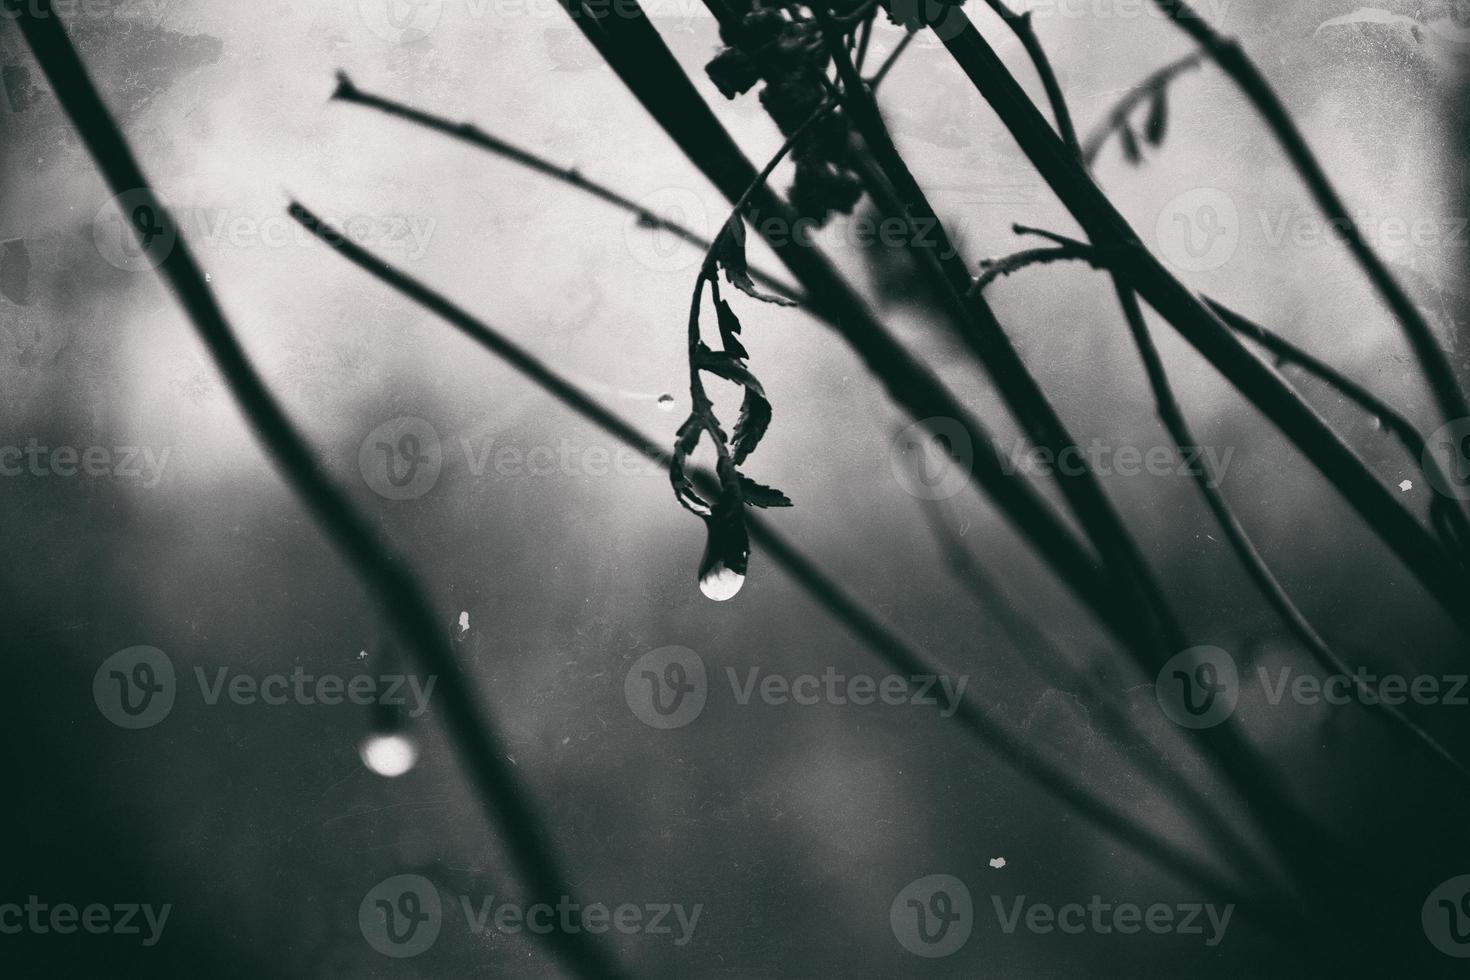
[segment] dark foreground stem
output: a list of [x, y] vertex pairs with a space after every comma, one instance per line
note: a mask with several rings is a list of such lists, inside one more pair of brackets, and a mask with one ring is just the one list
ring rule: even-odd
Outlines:
[[[1031, 545], [1089, 610], [1125, 643], [1137, 634], [1139, 623], [1118, 601], [1091, 553], [1029, 482], [1010, 472], [980, 421], [875, 318], [868, 306], [815, 245], [787, 232], [807, 226], [780, 197], [764, 187], [751, 201], [745, 217], [802, 285], [810, 307], [837, 330], [890, 397], [931, 434], [941, 431], [944, 418], [958, 422], [970, 437], [974, 453], [970, 474], [973, 485], [988, 495], [1018, 534]], [[721, 125], [636, 3], [623, 7], [624, 16], [591, 17], [573, 0], [562, 0], [573, 21], [680, 149], [731, 202], [737, 200], [755, 177], [755, 168]]]
[[[180, 236], [159, 267], [198, 331], [245, 417], [277, 468], [323, 530], [345, 556], [386, 617], [417, 656], [420, 668], [439, 679], [440, 705], [446, 727], [488, 816], [500, 835], [530, 901], [556, 903], [572, 893], [559, 868], [541, 818], [500, 749], [496, 733], [463, 680], [441, 620], [403, 562], [337, 490], [250, 363], [206, 283], [185, 241]], [[28, 0], [10, 10], [53, 89], [114, 194], [131, 193], [152, 212], [150, 223], [177, 234], [177, 225], [151, 189], [126, 142], [86, 72], [49, 0]], [[542, 937], [549, 950], [573, 973], [592, 979], [624, 976], [616, 961], [588, 934], [556, 930]]]

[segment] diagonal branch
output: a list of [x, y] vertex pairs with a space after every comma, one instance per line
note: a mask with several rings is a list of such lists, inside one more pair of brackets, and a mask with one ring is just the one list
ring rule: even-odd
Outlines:
[[[765, 187], [753, 197], [746, 217], [802, 285], [810, 307], [834, 326], [893, 400], [933, 434], [943, 419], [952, 419], [965, 429], [974, 451], [970, 482], [989, 496], [1019, 534], [1031, 544], [1073, 592], [1113, 634], [1128, 643], [1139, 627], [1100, 571], [1093, 556], [1029, 482], [1009, 474], [986, 430], [927, 367], [900, 345], [816, 246], [796, 235], [774, 235], [771, 229], [801, 229], [807, 227], [778, 196]], [[755, 169], [710, 110], [636, 3], [625, 5], [624, 15], [592, 19], [570, 0], [562, 0], [570, 16], [630, 90], [694, 164], [733, 203], [751, 183]]]
[[[291, 204], [290, 215], [333, 250], [370, 275], [442, 319], [502, 360], [578, 415], [658, 465], [667, 467], [671, 456], [657, 444], [509, 338], [437, 292], [361, 248], [298, 203]], [[987, 717], [973, 699], [961, 696], [955, 716], [970, 735], [1025, 777], [1116, 839], [1123, 841], [1181, 878], [1218, 895], [1236, 895], [1240, 891], [1197, 857], [1133, 821], [1114, 806], [1077, 783], [1066, 772], [1001, 725]], [[752, 514], [746, 519], [752, 538], [766, 555], [837, 621], [901, 676], [944, 674], [933, 659], [897, 635], [761, 519]], [[1251, 896], [1267, 928], [1284, 928], [1299, 915], [1283, 898]], [[1264, 920], [1277, 915], [1286, 917], [1278, 924]], [[704, 473], [707, 483], [716, 478]]]
[[956, 30], [944, 30], [942, 40], [963, 71], [1002, 120], [1030, 160], [1097, 247], [1109, 252], [1116, 271], [1299, 448], [1415, 575], [1451, 618], [1463, 626], [1470, 626], [1470, 604], [1463, 602], [1470, 580], [1433, 534], [1422, 527], [1321, 417], [1265, 362], [1246, 348], [1220, 318], [1146, 250], [1135, 232], [1089, 177], [1074, 154], [1062, 143], [985, 41], [963, 17]]
[[1455, 372], [1425, 319], [1366, 239], [1291, 117], [1267, 81], [1235, 40], [1221, 36], [1184, 0], [1155, 0], [1156, 5], [1199, 45], [1234, 83], [1259, 113], [1308, 188], [1319, 208], [1362, 268], [1383, 302], [1400, 322], [1413, 349], [1446, 422], [1470, 418], [1470, 408]]
[[[830, 17], [819, 4], [812, 8], [843, 83], [843, 107], [903, 205], [896, 214], [909, 225], [905, 240], [955, 330], [990, 377], [1031, 441], [1059, 455], [1075, 451], [1075, 442], [981, 295], [970, 290], [971, 277], [924, 193], [892, 141], [870, 92], [864, 87], [830, 23]], [[1060, 474], [1058, 482], [1066, 499], [1111, 571], [1115, 572], [1117, 598], [1140, 619], [1133, 645], [1159, 650], [1178, 647], [1180, 633], [1167, 604], [1137, 546], [1088, 466]]]
[[[280, 472], [335, 546], [342, 552], [386, 616], [416, 654], [421, 668], [438, 679], [446, 727], [489, 818], [504, 840], [512, 864], [532, 900], [553, 903], [572, 893], [567, 879], [558, 866], [542, 820], [500, 748], [498, 736], [462, 678], [439, 617], [403, 561], [376, 534], [343, 493], [332, 484], [299, 432], [281, 409], [246, 356], [182, 237], [178, 237], [159, 267], [196, 328], [241, 409]], [[124, 137], [89, 78], [49, 0], [29, 0], [10, 9], [46, 77], [114, 194], [131, 192], [139, 196], [165, 230], [177, 232], [177, 224], [150, 187]], [[591, 978], [623, 976], [614, 958], [591, 936], [557, 929], [543, 938], [548, 948], [572, 973]]]

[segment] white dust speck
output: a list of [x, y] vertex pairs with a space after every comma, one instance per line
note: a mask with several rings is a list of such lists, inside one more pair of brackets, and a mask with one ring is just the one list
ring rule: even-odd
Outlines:
[[1407, 492], [1413, 488], [1413, 484], [1411, 480], [1405, 479], [1397, 487], [1403, 492]]
[[1002, 857], [996, 857], [989, 860], [990, 867], [997, 869], [1005, 867], [1007, 861]]

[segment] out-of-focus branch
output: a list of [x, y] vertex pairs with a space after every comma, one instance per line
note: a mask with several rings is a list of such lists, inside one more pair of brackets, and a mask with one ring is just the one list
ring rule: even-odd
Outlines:
[[1154, 98], [1179, 76], [1198, 67], [1205, 59], [1203, 52], [1195, 52], [1178, 59], [1151, 74], [1126, 93], [1082, 143], [1082, 155], [1087, 166], [1092, 167], [1111, 134], [1129, 129], [1130, 116], [1143, 102]]
[[[330, 481], [297, 429], [274, 399], [248, 359], [208, 286], [185, 240], [179, 236], [159, 267], [216, 363], [240, 409], [276, 467], [334, 545], [343, 553], [372, 597], [415, 654], [421, 669], [439, 678], [439, 701], [448, 733], [531, 901], [555, 903], [573, 892], [559, 867], [542, 819], [501, 750], [497, 733], [461, 677], [438, 615], [408, 568]], [[150, 212], [150, 224], [178, 234], [177, 224], [151, 188], [126, 141], [83, 67], [50, 0], [6, 3], [6, 16], [14, 17], [59, 100], [114, 194], [133, 193]], [[548, 949], [573, 973], [590, 978], [624, 976], [615, 959], [589, 934], [557, 930], [542, 937]]]

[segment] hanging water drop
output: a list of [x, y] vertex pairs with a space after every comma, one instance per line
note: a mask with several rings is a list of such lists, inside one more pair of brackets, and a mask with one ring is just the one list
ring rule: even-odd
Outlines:
[[673, 395], [667, 393], [660, 396], [657, 400], [657, 404], [660, 409], [664, 411], [672, 411], [675, 405], [675, 399]]
[[715, 601], [726, 601], [734, 597], [743, 586], [746, 576], [730, 568], [722, 562], [716, 562], [702, 574], [699, 584], [701, 592], [708, 598]]
[[403, 775], [414, 767], [418, 758], [418, 750], [414, 741], [407, 735], [399, 732], [375, 732], [365, 738], [359, 749], [361, 759], [368, 769], [381, 776], [393, 778]]

